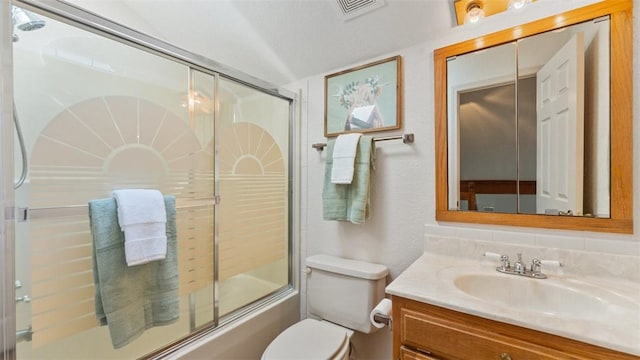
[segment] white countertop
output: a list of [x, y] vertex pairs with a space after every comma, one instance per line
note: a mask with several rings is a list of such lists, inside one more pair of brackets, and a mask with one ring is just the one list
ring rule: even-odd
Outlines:
[[[489, 319], [520, 326], [640, 356], [640, 283], [623, 279], [601, 277], [554, 274], [543, 270], [549, 275], [548, 279], [528, 279], [513, 275], [501, 274], [495, 271], [497, 264], [495, 260], [489, 260], [481, 256], [477, 259], [435, 254], [426, 252], [386, 287], [387, 293]], [[461, 274], [482, 274], [520, 278], [524, 280], [550, 282], [544, 285], [568, 286], [576, 289], [604, 290], [596, 295], [596, 300], [601, 294], [612, 295], [613, 306], [606, 306], [604, 310], [592, 311], [588, 308], [578, 310], [567, 308], [569, 313], [544, 313], [540, 311], [532, 311], [525, 307], [517, 308], [489, 300], [473, 297], [454, 286], [454, 279]]]

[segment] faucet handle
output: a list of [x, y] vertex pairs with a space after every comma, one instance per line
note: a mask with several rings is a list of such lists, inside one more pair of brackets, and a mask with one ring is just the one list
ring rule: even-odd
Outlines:
[[507, 265], [508, 263], [509, 258], [507, 255], [503, 255], [498, 253], [488, 251], [483, 253], [483, 256], [488, 259], [493, 260], [500, 261], [504, 264], [506, 260]]
[[502, 272], [504, 272], [510, 268], [509, 256], [496, 253], [492, 252], [486, 252], [482, 255], [485, 257], [494, 260], [498, 260], [501, 262], [501, 266], [499, 266], [499, 267], [495, 269]]
[[541, 273], [541, 266], [542, 264], [540, 260], [536, 258], [534, 258], [532, 259], [531, 268], [531, 272], [535, 275], [537, 275]]
[[531, 269], [531, 276], [535, 278], [544, 279], [548, 278], [546, 274], [542, 273], [541, 268], [543, 261], [536, 258], [534, 258], [533, 260], [532, 258]]
[[497, 253], [486, 251], [488, 252], [484, 252], [483, 255], [485, 257], [492, 260], [498, 260], [500, 259], [502, 255]]
[[560, 261], [556, 260], [540, 260], [541, 265], [549, 266], [554, 267], [564, 267], [564, 263]]

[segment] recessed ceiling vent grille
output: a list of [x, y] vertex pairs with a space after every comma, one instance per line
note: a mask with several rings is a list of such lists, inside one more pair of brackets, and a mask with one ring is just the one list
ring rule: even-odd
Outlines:
[[349, 20], [384, 6], [384, 0], [336, 0], [339, 9], [341, 13], [345, 18], [345, 20]]

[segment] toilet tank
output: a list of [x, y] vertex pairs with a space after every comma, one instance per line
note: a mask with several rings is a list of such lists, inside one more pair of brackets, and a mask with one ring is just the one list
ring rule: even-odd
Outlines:
[[347, 328], [365, 333], [370, 333], [378, 329], [369, 322], [369, 315], [372, 310], [385, 296], [386, 275], [389, 273], [387, 267], [383, 265], [325, 255], [312, 255], [305, 260], [308, 269], [307, 282], [307, 304], [309, 313], [328, 321], [335, 323]]

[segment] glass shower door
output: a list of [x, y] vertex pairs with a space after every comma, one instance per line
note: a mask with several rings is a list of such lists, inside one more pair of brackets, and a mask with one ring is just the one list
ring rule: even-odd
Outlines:
[[289, 284], [289, 212], [288, 203], [289, 185], [288, 180], [289, 156], [289, 101], [260, 92], [252, 88], [228, 79], [220, 78], [218, 89], [220, 102], [219, 113], [219, 158], [218, 171], [220, 202], [218, 217], [219, 225], [219, 303], [220, 315], [224, 316]]
[[[16, 277], [22, 284], [16, 291], [16, 327], [21, 336], [17, 345], [18, 359], [86, 358], [87, 354], [98, 354], [102, 358], [135, 358], [187, 336], [196, 326], [213, 322], [214, 158], [214, 76], [192, 70], [186, 65], [48, 18], [42, 17], [47, 24], [37, 31], [20, 32], [18, 41], [14, 43], [14, 96], [28, 158], [28, 177], [15, 192], [16, 205], [28, 220], [16, 223]], [[92, 268], [92, 242], [87, 207], [90, 200], [110, 197], [111, 190], [124, 188], [152, 188], [176, 197], [180, 319], [171, 325], [151, 328], [129, 345], [118, 349], [112, 347], [108, 326], [98, 326], [94, 299], [95, 283]], [[20, 151], [16, 144], [16, 174], [20, 174]]]

